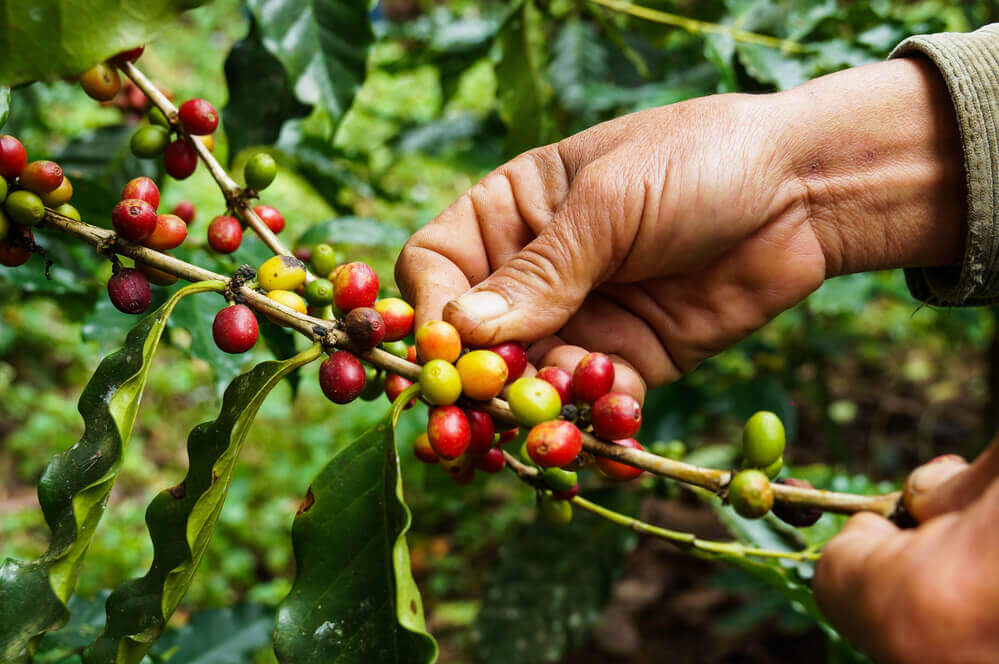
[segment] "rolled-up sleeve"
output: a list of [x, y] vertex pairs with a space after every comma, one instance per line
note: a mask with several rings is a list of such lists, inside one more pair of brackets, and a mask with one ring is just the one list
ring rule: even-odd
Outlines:
[[892, 52], [891, 57], [926, 57], [936, 65], [949, 88], [960, 130], [966, 177], [968, 234], [963, 264], [959, 266], [906, 270], [906, 282], [915, 297], [930, 304], [949, 306], [993, 304], [999, 302], [999, 24], [992, 24], [971, 33], [944, 33], [908, 38]]

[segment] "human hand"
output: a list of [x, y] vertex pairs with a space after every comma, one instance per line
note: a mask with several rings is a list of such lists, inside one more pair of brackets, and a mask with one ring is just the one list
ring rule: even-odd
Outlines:
[[919, 61], [892, 61], [824, 77], [788, 93], [769, 95], [719, 95], [631, 114], [522, 155], [495, 170], [410, 239], [397, 262], [396, 278], [405, 296], [415, 304], [418, 322], [442, 317], [455, 325], [468, 345], [483, 346], [506, 340], [528, 341], [531, 362], [571, 369], [587, 350], [609, 353], [617, 362], [617, 388], [643, 397], [646, 386], [671, 382], [807, 296], [828, 276], [865, 269], [958, 263], [963, 243], [960, 149], [947, 91], [930, 64]]
[[907, 481], [903, 499], [910, 514], [920, 525], [912, 530], [901, 530], [888, 521], [870, 513], [855, 515], [823, 551], [813, 584], [816, 599], [823, 612], [840, 632], [879, 662], [902, 664], [931, 662], [935, 664], [993, 662], [999, 659], [999, 565], [999, 536], [996, 529], [999, 507], [999, 435], [990, 448], [971, 465], [954, 455], [943, 456], [915, 470]]

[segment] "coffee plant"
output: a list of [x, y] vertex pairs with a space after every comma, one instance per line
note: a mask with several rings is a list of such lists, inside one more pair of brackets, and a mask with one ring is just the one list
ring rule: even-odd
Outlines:
[[[475, 477], [507, 473], [535, 500], [541, 539], [525, 541], [521, 554], [550, 559], [551, 541], [599, 561], [600, 576], [620, 561], [619, 529], [671, 542], [694, 556], [725, 561], [756, 577], [824, 626], [808, 588], [813, 563], [842, 520], [820, 516], [868, 511], [904, 520], [897, 493], [865, 481], [813, 484], [785, 464], [795, 414], [761, 399], [745, 415], [741, 438], [723, 458], [662, 438], [661, 399], [653, 393], [645, 407], [615, 388], [614, 368], [607, 356], [591, 352], [571, 373], [555, 367], [530, 368], [522, 344], [469, 349], [452, 325], [435, 319], [414, 328], [414, 311], [386, 280], [388, 260], [368, 260], [361, 247], [398, 247], [398, 227], [354, 216], [367, 194], [398, 202], [377, 175], [386, 154], [361, 156], [337, 142], [362, 85], [390, 73], [434, 67], [445, 102], [485, 65], [495, 78], [495, 103], [485, 115], [461, 114], [397, 128], [390, 154], [452, 151], [463, 142], [481, 146], [495, 158], [533, 147], [622, 112], [718, 91], [784, 89], [825, 72], [878, 59], [907, 33], [973, 27], [990, 19], [988, 3], [837, 3], [823, 0], [669, 3], [676, 13], [616, 0], [419, 3], [342, 0], [245, 2], [250, 31], [226, 56], [227, 104], [220, 110], [204, 98], [181, 99], [155, 82], [144, 66], [199, 1], [159, 0], [152, 2], [90, 2], [85, 17], [71, 1], [12, 7], [0, 22], [0, 126], [11, 120], [0, 140], [0, 259], [3, 287], [85, 308], [90, 337], [115, 338], [114, 326], [128, 326], [122, 346], [103, 357], [78, 399], [85, 428], [77, 443], [52, 457], [38, 483], [38, 500], [50, 533], [46, 551], [33, 559], [7, 558], [0, 566], [0, 662], [246, 661], [268, 632], [279, 662], [432, 662], [439, 656], [413, 575], [407, 538], [412, 518], [400, 450], [472, 493]], [[379, 402], [385, 415], [354, 441], [332, 426], [335, 453], [314, 476], [290, 521], [294, 574], [273, 616], [256, 605], [196, 614], [181, 630], [167, 630], [197, 573], [218, 573], [204, 564], [257, 413], [277, 385], [289, 384], [294, 399], [307, 366], [315, 365], [319, 392], [333, 403]], [[191, 361], [207, 361], [222, 389], [218, 416], [189, 430], [186, 476], [161, 487], [144, 512], [153, 558], [148, 570], [89, 603], [73, 596], [120, 476], [127, 475], [132, 433], [150, 406], [141, 404], [160, 347], [179, 344], [175, 330], [185, 331]], [[544, 584], [567, 574], [558, 567], [514, 581], [503, 557], [492, 572], [534, 619], [549, 621], [559, 638], [513, 636], [519, 628], [486, 593], [479, 619], [482, 661], [553, 661], [577, 644], [593, 619], [569, 621], [573, 609], [546, 595]], [[42, 91], [70, 85], [121, 115], [122, 123], [73, 137], [55, 157], [26, 148], [37, 144], [18, 114], [45, 101]], [[714, 541], [638, 519], [628, 494], [650, 487], [670, 497], [682, 486], [717, 509], [737, 539]], [[289, 244], [282, 237], [290, 220], [267, 196], [286, 177], [301, 178], [321, 193], [337, 218], [316, 224]], [[207, 175], [215, 185], [215, 199], [164, 203], [173, 182]], [[184, 633], [215, 633], [217, 658], [201, 660]], [[410, 408], [420, 420], [418, 434], [399, 423]], [[240, 356], [274, 355], [244, 370]], [[295, 422], [288, 421], [281, 435], [296, 438]], [[292, 495], [276, 481], [269, 491]], [[246, 513], [247, 529], [262, 515]]]

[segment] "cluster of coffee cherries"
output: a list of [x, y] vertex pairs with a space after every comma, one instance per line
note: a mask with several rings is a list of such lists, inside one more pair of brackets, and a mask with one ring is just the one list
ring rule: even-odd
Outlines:
[[32, 228], [42, 222], [47, 206], [65, 216], [80, 220], [80, 214], [69, 202], [73, 194], [72, 184], [58, 164], [47, 160], [39, 160], [28, 163], [26, 150], [18, 138], [4, 134], [0, 138], [0, 240], [0, 265], [15, 267], [22, 265], [29, 259], [35, 248]]
[[[218, 253], [229, 254], [237, 250], [242, 243], [243, 235], [243, 223], [230, 213], [214, 217], [208, 227], [207, 235], [209, 247]], [[248, 188], [243, 193], [248, 196], [256, 196], [259, 191], [265, 188], [274, 180], [278, 167], [273, 157], [264, 152], [259, 152], [251, 156], [244, 168], [244, 176]], [[285, 219], [281, 212], [272, 206], [260, 204], [252, 209], [273, 233], [278, 234], [285, 228]]]

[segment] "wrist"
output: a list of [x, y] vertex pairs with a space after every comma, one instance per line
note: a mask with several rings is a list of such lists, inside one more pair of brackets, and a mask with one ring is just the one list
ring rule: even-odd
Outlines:
[[962, 260], [966, 233], [966, 209], [962, 147], [947, 87], [932, 64], [920, 59], [902, 59], [856, 68], [819, 78], [783, 94], [786, 107], [787, 175], [809, 217], [826, 259], [827, 277], [868, 270], [960, 264]]

